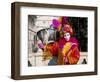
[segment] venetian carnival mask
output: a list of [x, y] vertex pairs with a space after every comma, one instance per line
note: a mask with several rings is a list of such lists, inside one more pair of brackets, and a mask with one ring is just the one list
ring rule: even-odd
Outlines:
[[64, 34], [64, 37], [68, 42], [70, 38], [71, 37], [70, 32], [69, 34], [68, 32]]

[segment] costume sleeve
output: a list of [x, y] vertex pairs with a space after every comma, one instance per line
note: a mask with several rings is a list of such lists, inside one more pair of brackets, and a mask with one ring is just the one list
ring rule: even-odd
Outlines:
[[52, 43], [45, 45], [44, 50], [45, 51], [47, 52], [48, 50], [53, 56], [57, 56], [58, 54], [58, 44], [59, 43], [56, 42]]
[[70, 65], [71, 64], [77, 64], [80, 57], [80, 53], [77, 46], [75, 47], [71, 50], [69, 52], [67, 55], [67, 57]]
[[52, 56], [57, 56], [58, 54], [58, 43], [56, 42], [52, 43], [54, 44], [49, 45], [49, 48], [50, 52], [54, 55]]

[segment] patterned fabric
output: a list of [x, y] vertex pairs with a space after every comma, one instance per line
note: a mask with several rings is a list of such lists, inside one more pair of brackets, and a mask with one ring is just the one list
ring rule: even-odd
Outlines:
[[45, 57], [50, 58], [50, 56], [54, 56], [57, 57], [57, 64], [60, 65], [73, 64], [77, 64], [78, 61], [80, 57], [80, 53], [78, 49], [78, 43], [76, 39], [74, 38], [72, 38], [68, 41], [67, 41], [63, 38], [62, 38], [57, 42], [56, 42], [45, 45], [44, 50], [44, 58], [45, 56], [44, 60], [45, 59], [47, 58]]
[[80, 54], [78, 48], [78, 43], [76, 39], [75, 38], [71, 38], [68, 42], [63, 38], [59, 41], [59, 48], [58, 61], [57, 60], [58, 64], [62, 65], [67, 64], [77, 64], [78, 61], [80, 57]]

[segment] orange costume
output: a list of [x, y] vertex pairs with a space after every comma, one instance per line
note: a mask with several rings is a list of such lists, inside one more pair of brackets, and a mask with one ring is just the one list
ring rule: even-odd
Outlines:
[[70, 36], [68, 40], [66, 40], [66, 35], [64, 38], [64, 36], [59, 39], [59, 41], [52, 43], [47, 45], [47, 48], [53, 56], [57, 56], [57, 63], [58, 65], [73, 64], [77, 64], [80, 57], [80, 53], [78, 47], [78, 43], [76, 39], [71, 37], [73, 35], [73, 31], [70, 25], [68, 24], [66, 24], [65, 26], [64, 24], [63, 31], [64, 34], [69, 33]]
[[80, 57], [80, 54], [78, 48], [78, 44], [75, 38], [71, 38], [69, 39], [71, 40], [67, 41], [63, 38], [62, 37], [59, 41], [59, 48], [58, 59], [57, 63], [60, 65], [69, 64], [77, 64], [78, 61]]
[[71, 37], [73, 35], [73, 31], [72, 27], [69, 23], [65, 21], [66, 19], [65, 18], [67, 17], [63, 17], [63, 18], [62, 22], [60, 25], [59, 21], [55, 20], [53, 22], [53, 27], [57, 27], [54, 29], [59, 29], [59, 26], [61, 26], [61, 24], [62, 24], [62, 28], [60, 28], [61, 29], [57, 31], [62, 32], [62, 36], [58, 38], [60, 39], [59, 40], [49, 44], [45, 45], [44, 50], [44, 57], [46, 58], [48, 56], [56, 56], [57, 58], [57, 64], [60, 65], [73, 64], [77, 64], [79, 60], [80, 56], [80, 53], [78, 47], [78, 43], [76, 39]]

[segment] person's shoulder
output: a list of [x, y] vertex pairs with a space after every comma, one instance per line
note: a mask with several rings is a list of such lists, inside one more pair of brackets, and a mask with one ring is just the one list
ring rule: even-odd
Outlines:
[[74, 37], [71, 37], [71, 40], [77, 41], [78, 40]]
[[72, 42], [77, 44], [78, 46], [78, 40], [74, 37], [73, 37], [69, 40]]
[[61, 37], [58, 42], [59, 45], [61, 46], [65, 45], [66, 41], [63, 37]]

